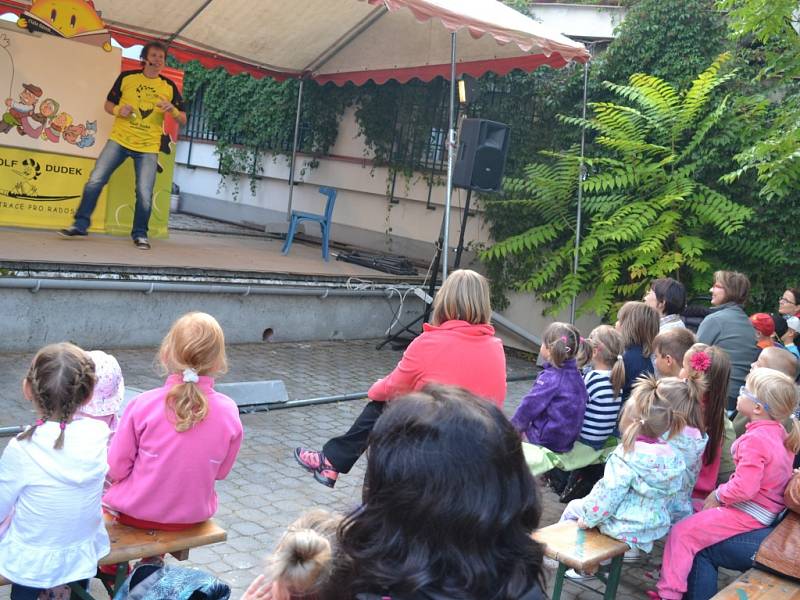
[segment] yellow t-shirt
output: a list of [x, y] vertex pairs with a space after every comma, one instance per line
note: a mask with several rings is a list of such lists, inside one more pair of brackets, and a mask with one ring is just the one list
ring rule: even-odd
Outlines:
[[127, 104], [133, 107], [134, 111], [129, 117], [116, 116], [109, 138], [128, 149], [139, 152], [158, 153], [163, 132], [164, 113], [155, 106], [162, 99], [168, 100], [180, 111], [184, 110], [183, 100], [179, 91], [172, 81], [160, 75], [155, 78], [147, 78], [141, 70], [123, 72], [119, 75], [107, 97], [108, 100], [120, 106]]

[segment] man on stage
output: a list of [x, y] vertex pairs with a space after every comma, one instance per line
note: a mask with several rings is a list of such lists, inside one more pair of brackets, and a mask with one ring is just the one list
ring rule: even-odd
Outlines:
[[131, 235], [135, 246], [140, 249], [149, 250], [150, 246], [147, 235], [161, 139], [163, 128], [164, 114], [169, 113], [183, 126], [186, 122], [183, 99], [175, 83], [160, 74], [166, 63], [167, 48], [163, 43], [154, 41], [145, 45], [141, 53], [142, 69], [120, 73], [107, 97], [104, 110], [115, 117], [109, 139], [98, 158], [83, 192], [73, 225], [58, 232], [65, 238], [86, 236], [99, 195], [115, 170], [129, 157], [133, 159], [136, 179], [135, 189], [136, 201]]

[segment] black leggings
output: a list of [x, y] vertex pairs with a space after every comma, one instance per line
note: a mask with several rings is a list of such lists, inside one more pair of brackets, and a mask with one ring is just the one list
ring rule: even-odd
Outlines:
[[384, 408], [385, 402], [369, 401], [348, 431], [343, 435], [330, 440], [323, 446], [323, 453], [338, 472], [348, 473], [354, 464], [367, 448], [369, 436]]

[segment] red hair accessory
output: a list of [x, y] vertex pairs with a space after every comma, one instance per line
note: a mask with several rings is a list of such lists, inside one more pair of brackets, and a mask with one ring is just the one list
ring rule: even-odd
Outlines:
[[710, 368], [711, 364], [711, 358], [706, 352], [701, 350], [702, 351], [695, 352], [690, 358], [689, 362], [692, 369], [698, 372], [704, 373]]

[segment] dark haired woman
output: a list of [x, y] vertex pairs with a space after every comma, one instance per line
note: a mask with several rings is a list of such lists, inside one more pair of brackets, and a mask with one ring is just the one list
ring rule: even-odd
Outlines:
[[682, 328], [686, 326], [680, 316], [686, 305], [686, 291], [684, 285], [675, 279], [667, 277], [653, 280], [650, 288], [643, 298], [643, 302], [658, 312], [660, 320], [658, 333], [662, 333], [676, 327]]
[[529, 536], [539, 523], [541, 507], [535, 483], [525, 463], [518, 434], [498, 408], [459, 388], [432, 386], [391, 403], [376, 424], [370, 439], [364, 494], [365, 504], [345, 518], [340, 528], [333, 572], [320, 597], [327, 599], [391, 600], [542, 600], [542, 548]]

